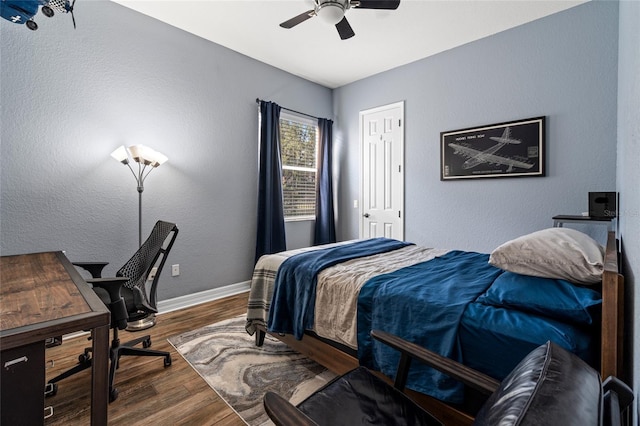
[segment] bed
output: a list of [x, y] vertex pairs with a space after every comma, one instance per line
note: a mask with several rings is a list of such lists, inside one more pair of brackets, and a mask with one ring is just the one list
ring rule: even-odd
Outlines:
[[[553, 228], [528, 235], [524, 243], [518, 239], [508, 243], [508, 251], [497, 249], [489, 254], [427, 248], [399, 241], [384, 239], [361, 240], [289, 251], [261, 257], [256, 265], [253, 276], [247, 314], [247, 332], [256, 335], [256, 343], [260, 345], [266, 331], [337, 373], [342, 373], [361, 364], [392, 377], [397, 365], [397, 355], [373, 343], [369, 337], [370, 329], [381, 329], [401, 336], [475, 368], [500, 380], [533, 348], [551, 339], [600, 369], [603, 376], [619, 375], [622, 338], [622, 279], [617, 266], [617, 247], [614, 233], [609, 234], [607, 245], [598, 262], [593, 262], [593, 247], [583, 248], [584, 238], [578, 234], [579, 257], [590, 258], [575, 271], [576, 258], [560, 259], [565, 254], [567, 233], [573, 238], [578, 231]], [[435, 372], [413, 366], [408, 385], [423, 404], [438, 413], [442, 419], [452, 418], [464, 422], [467, 415], [449, 407], [461, 407], [466, 397], [461, 385]], [[531, 242], [547, 242], [550, 235], [558, 239], [561, 233], [560, 250], [544, 253], [554, 258], [531, 261]], [[531, 273], [531, 266], [547, 268], [552, 263], [554, 278], [545, 277], [546, 271], [524, 274], [517, 268], [524, 267], [524, 272]], [[556, 263], [570, 268], [559, 274]]]

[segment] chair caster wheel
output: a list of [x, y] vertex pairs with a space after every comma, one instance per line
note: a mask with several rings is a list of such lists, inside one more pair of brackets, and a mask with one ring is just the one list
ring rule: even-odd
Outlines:
[[149, 338], [147, 339], [142, 342], [143, 344], [143, 348], [147, 348], [151, 347], [152, 343], [151, 344], [151, 339]]
[[83, 364], [87, 363], [90, 359], [90, 355], [86, 353], [79, 355], [78, 358], [79, 363]]
[[172, 362], [171, 356], [169, 355], [164, 358], [164, 366], [167, 367], [171, 366]]
[[109, 392], [109, 402], [114, 402], [118, 397], [119, 391], [115, 388]]

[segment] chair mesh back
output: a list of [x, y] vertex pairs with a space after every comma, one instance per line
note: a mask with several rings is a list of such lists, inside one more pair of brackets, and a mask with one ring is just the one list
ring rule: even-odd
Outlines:
[[131, 278], [123, 285], [130, 289], [138, 286], [142, 291], [146, 298], [145, 283], [148, 275], [160, 255], [164, 254], [163, 245], [168, 236], [172, 231], [177, 232], [177, 228], [175, 224], [162, 221], [158, 221], [147, 239], [137, 251], [120, 269], [115, 276]]

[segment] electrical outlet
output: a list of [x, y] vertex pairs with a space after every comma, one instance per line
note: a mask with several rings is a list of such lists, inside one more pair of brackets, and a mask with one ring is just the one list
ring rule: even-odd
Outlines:
[[172, 271], [171, 269], [172, 276], [176, 276], [180, 275], [180, 273], [179, 264], [175, 264], [173, 265], [172, 266]]
[[155, 277], [157, 273], [157, 267], [153, 267], [150, 272], [147, 279], [150, 281], [152, 281]]

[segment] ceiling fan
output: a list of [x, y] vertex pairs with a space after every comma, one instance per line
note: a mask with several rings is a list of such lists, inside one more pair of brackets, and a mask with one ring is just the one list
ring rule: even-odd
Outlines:
[[345, 16], [346, 11], [351, 8], [360, 9], [379, 9], [394, 10], [398, 8], [400, 0], [314, 0], [315, 4], [314, 8], [281, 23], [279, 27], [289, 29], [315, 16], [319, 16], [324, 21], [335, 26], [341, 39], [344, 40], [353, 37], [355, 34]]

